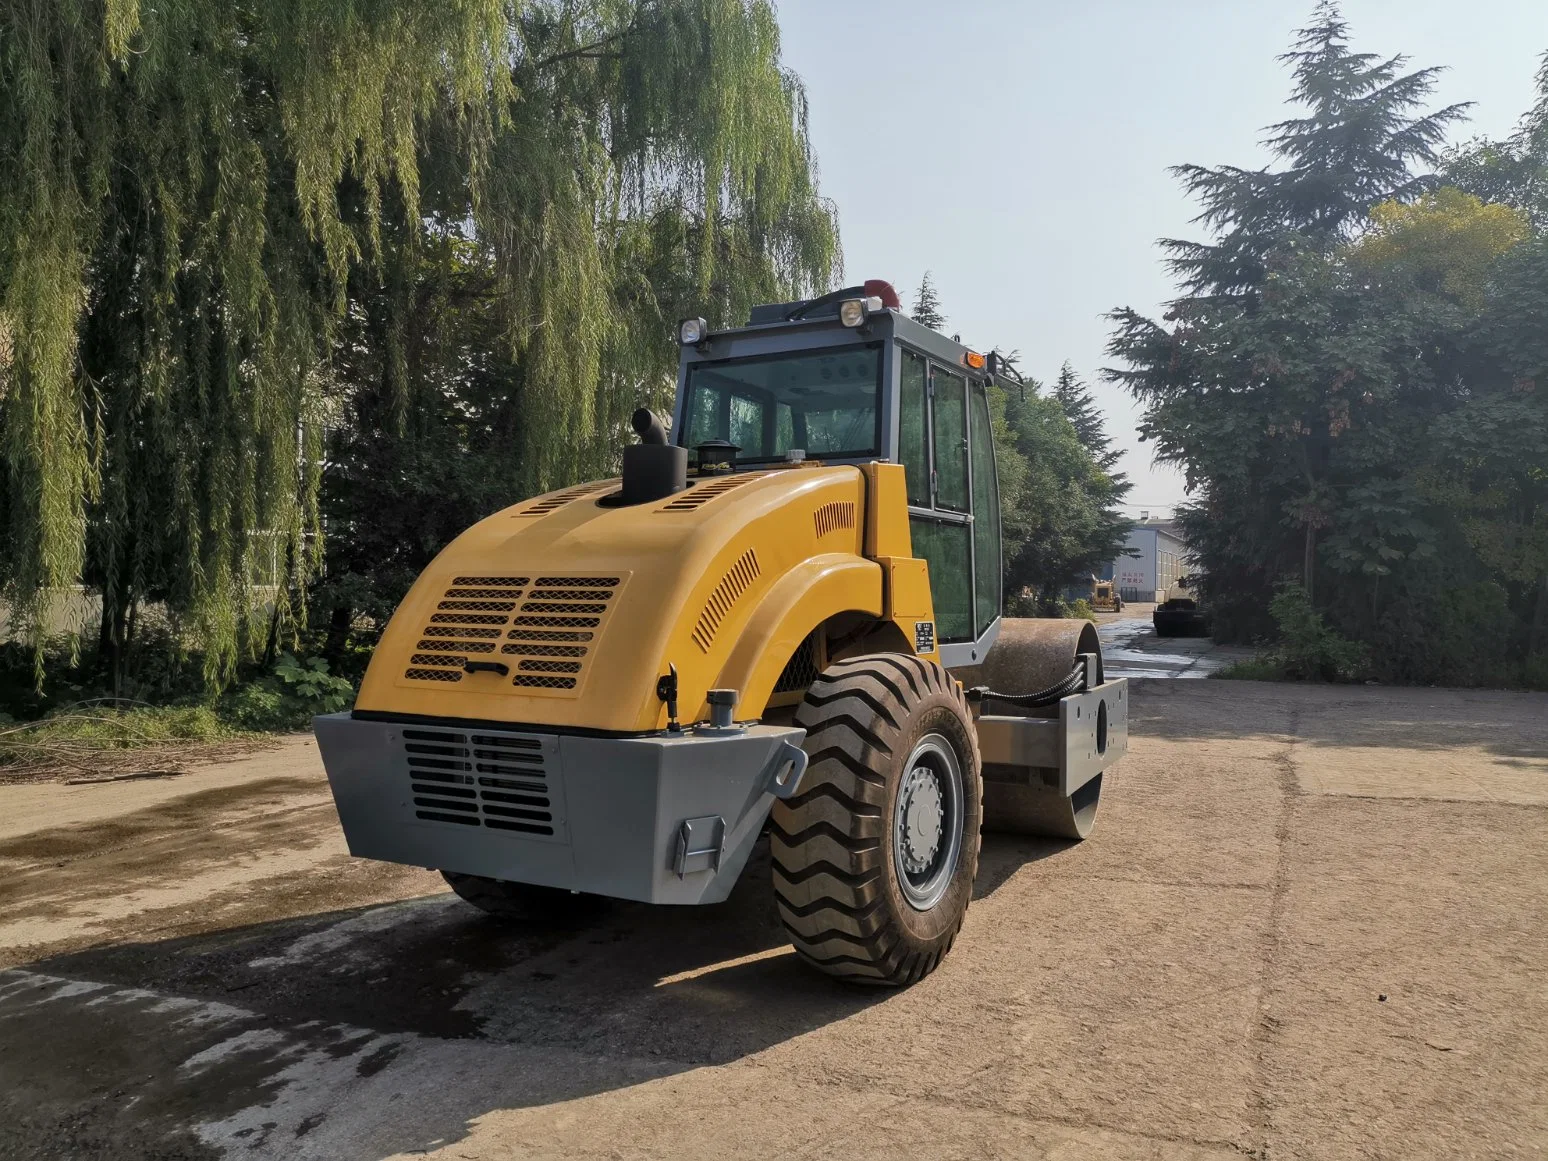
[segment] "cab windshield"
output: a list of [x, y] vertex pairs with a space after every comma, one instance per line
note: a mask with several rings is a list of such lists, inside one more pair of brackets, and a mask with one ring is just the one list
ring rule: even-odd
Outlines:
[[792, 449], [801, 449], [811, 457], [854, 458], [879, 454], [878, 398], [882, 363], [881, 343], [695, 364], [688, 369], [683, 445], [691, 448], [712, 440], [725, 440], [739, 447], [738, 462], [782, 461]]

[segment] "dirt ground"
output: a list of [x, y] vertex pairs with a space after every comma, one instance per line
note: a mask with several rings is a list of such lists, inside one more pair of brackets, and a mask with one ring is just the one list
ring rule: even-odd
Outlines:
[[511, 930], [465, 907], [431, 874], [346, 857], [313, 747], [306, 739], [176, 779], [83, 786], [0, 786], [0, 993], [0, 1158], [22, 1158], [671, 1158], [750, 1156], [877, 1158], [1542, 1158], [1548, 1136], [1548, 696], [1154, 680], [1136, 683], [1132, 752], [1107, 782], [1096, 836], [1077, 846], [989, 836], [966, 929], [941, 969], [906, 992], [855, 991], [805, 970], [783, 944], [761, 858], [727, 905], [673, 911], [618, 904], [566, 924]]

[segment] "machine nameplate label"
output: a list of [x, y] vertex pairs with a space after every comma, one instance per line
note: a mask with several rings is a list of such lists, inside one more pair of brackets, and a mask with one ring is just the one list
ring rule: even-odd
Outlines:
[[933, 621], [920, 621], [915, 624], [915, 639], [916, 654], [927, 654], [935, 651], [935, 625]]

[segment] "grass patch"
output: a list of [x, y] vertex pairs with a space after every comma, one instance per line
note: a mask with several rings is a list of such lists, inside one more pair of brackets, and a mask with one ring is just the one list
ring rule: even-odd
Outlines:
[[1275, 656], [1259, 656], [1234, 662], [1210, 674], [1210, 678], [1230, 680], [1267, 681], [1284, 681], [1288, 679], [1283, 663]]

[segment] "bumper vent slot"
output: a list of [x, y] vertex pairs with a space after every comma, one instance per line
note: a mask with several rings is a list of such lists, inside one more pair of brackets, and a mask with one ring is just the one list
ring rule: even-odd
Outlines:
[[416, 819], [459, 826], [491, 828], [549, 837], [557, 835], [557, 827], [546, 757], [539, 739], [502, 735], [470, 735], [459, 732], [406, 729], [401, 734]]
[[[516, 664], [512, 684], [524, 692], [547, 696], [574, 696], [582, 680], [600, 629], [624, 579], [621, 575], [536, 577], [457, 577], [449, 584], [417, 643], [404, 676], [411, 681], [458, 683], [469, 679], [465, 663], [495, 654], [524, 659]], [[481, 672], [470, 679], [479, 682], [488, 681]]]

